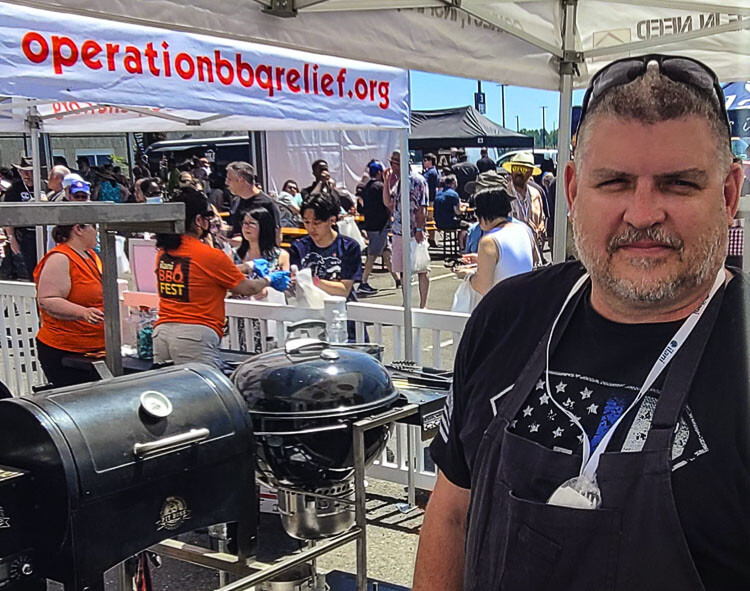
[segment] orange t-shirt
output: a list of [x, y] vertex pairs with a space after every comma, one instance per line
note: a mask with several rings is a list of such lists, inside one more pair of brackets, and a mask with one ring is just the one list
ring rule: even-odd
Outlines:
[[225, 322], [225, 308], [224, 301], [228, 290], [237, 286], [245, 277], [236, 267], [226, 254], [190, 236], [182, 236], [181, 244], [177, 249], [169, 251], [160, 250], [156, 262], [157, 288], [159, 296], [159, 317], [155, 325], [167, 323], [200, 324], [214, 329], [221, 338]]
[[[88, 308], [92, 306], [103, 310], [102, 273], [102, 262], [93, 250], [87, 250], [88, 257], [84, 257], [68, 245], [63, 243], [50, 250], [37, 265], [33, 274], [34, 280], [37, 285], [43, 268], [50, 256], [55, 253], [65, 254], [69, 261], [70, 291], [66, 299], [71, 302]], [[41, 327], [37, 335], [38, 340], [51, 347], [61, 350], [80, 353], [102, 351], [105, 347], [104, 324], [95, 325], [81, 320], [64, 320], [56, 318], [41, 309]]]

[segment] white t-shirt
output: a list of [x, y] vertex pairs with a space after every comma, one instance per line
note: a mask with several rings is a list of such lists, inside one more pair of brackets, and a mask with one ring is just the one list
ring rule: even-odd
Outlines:
[[506, 278], [519, 274], [531, 271], [533, 267], [533, 235], [529, 227], [522, 222], [514, 220], [510, 223], [504, 224], [501, 228], [488, 234], [495, 243], [498, 250], [498, 260], [494, 273], [493, 285]]

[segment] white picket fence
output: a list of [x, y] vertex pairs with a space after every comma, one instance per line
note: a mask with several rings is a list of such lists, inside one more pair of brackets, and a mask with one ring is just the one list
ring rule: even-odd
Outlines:
[[[0, 378], [15, 395], [29, 395], [33, 386], [44, 383], [44, 376], [36, 360], [35, 335], [39, 326], [34, 285], [30, 283], [0, 282], [0, 300], [3, 312], [0, 322], [0, 332], [3, 336], [0, 352]], [[246, 300], [226, 299], [226, 308], [229, 330], [221, 346], [234, 349], [254, 350], [254, 333], [259, 330], [263, 350], [273, 346], [283, 346], [286, 340], [286, 328], [290, 323], [306, 320], [330, 321], [333, 309], [342, 304], [327, 304], [324, 310], [304, 309], [286, 305]], [[419, 365], [450, 369], [468, 315], [432, 310], [413, 310], [413, 327], [414, 359]], [[432, 489], [436, 475], [426, 464], [426, 443], [422, 442], [419, 428], [398, 425], [384, 455], [367, 473], [372, 477], [407, 485], [408, 457], [414, 457], [414, 483], [418, 488]], [[348, 319], [355, 322], [357, 341], [363, 341], [366, 332], [370, 342], [384, 344], [384, 363], [405, 359], [404, 348], [403, 307], [349, 302], [345, 307]], [[157, 308], [158, 302], [157, 294], [126, 291], [121, 283], [121, 318], [125, 343], [132, 338], [140, 307]], [[410, 439], [407, 435], [407, 428], [412, 429]]]

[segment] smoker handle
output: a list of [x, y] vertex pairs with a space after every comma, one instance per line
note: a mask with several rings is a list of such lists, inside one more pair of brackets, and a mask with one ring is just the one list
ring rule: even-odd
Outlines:
[[175, 449], [206, 440], [210, 436], [210, 432], [208, 428], [202, 428], [198, 429], [191, 429], [189, 432], [168, 437], [147, 443], [135, 443], [133, 449], [134, 455], [139, 458], [143, 458], [150, 455]]

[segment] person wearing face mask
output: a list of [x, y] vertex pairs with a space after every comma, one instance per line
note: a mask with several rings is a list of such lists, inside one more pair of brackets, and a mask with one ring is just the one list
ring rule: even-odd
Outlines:
[[[227, 255], [203, 242], [209, 232], [214, 214], [205, 195], [192, 188], [183, 188], [172, 201], [185, 204], [185, 232], [181, 234], [157, 234], [156, 245], [159, 250], [156, 261], [157, 289], [159, 296], [159, 315], [153, 334], [154, 364], [201, 362], [221, 368], [222, 364], [219, 354], [219, 346], [225, 323], [225, 299], [228, 291], [238, 295], [250, 296], [258, 294], [268, 287], [284, 292], [289, 285], [289, 271], [268, 272], [268, 263], [261, 259], [234, 265]], [[245, 277], [245, 273], [253, 273], [252, 278]]]

